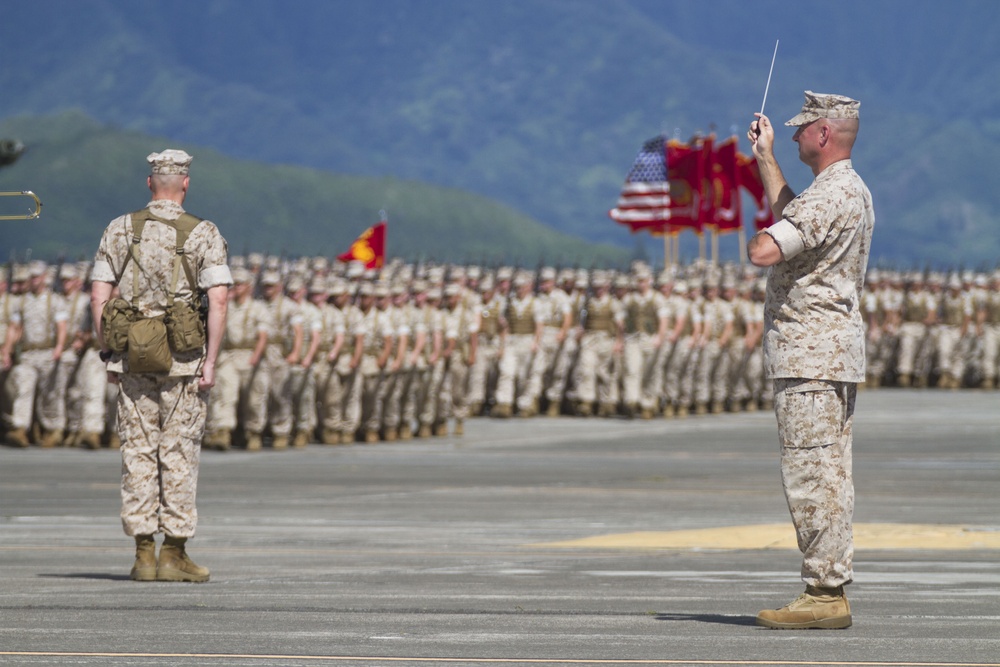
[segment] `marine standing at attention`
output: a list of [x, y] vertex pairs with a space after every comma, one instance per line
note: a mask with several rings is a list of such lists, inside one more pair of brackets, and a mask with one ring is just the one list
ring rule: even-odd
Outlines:
[[[196, 564], [186, 555], [185, 542], [195, 534], [197, 520], [196, 495], [200, 449], [205, 427], [209, 391], [215, 382], [215, 367], [226, 321], [228, 287], [233, 283], [227, 263], [227, 244], [214, 224], [186, 213], [182, 207], [188, 188], [191, 156], [176, 149], [148, 155], [152, 173], [146, 180], [153, 197], [144, 209], [115, 218], [105, 230], [94, 261], [91, 307], [111, 381], [119, 382], [118, 427], [122, 443], [122, 520], [125, 533], [135, 538], [136, 558], [130, 577], [138, 581], [209, 581], [209, 570]], [[207, 297], [207, 319], [201, 320], [198, 309], [201, 294]], [[165, 536], [158, 558], [155, 553], [154, 534], [162, 532]], [[120, 299], [111, 299], [114, 286], [119, 286]]]
[[861, 309], [861, 296], [875, 218], [871, 194], [852, 166], [851, 154], [859, 126], [859, 102], [845, 96], [806, 92], [803, 110], [785, 124], [796, 128], [793, 140], [798, 144], [800, 160], [810, 167], [816, 179], [798, 197], [791, 191], [773, 154], [774, 130], [769, 118], [759, 113], [748, 134], [777, 223], [754, 236], [746, 248], [752, 264], [769, 268], [765, 306], [764, 354], [767, 376], [774, 380], [774, 401], [780, 444], [782, 482], [803, 559], [801, 573], [807, 591], [782, 609], [760, 611], [756, 623], [771, 628], [847, 628], [853, 623], [844, 587], [853, 580], [853, 527], [852, 426], [857, 383], [865, 381], [865, 337]]

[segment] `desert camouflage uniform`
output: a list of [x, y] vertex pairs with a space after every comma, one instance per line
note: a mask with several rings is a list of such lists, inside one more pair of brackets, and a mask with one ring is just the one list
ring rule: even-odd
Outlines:
[[939, 375], [938, 386], [944, 388], [959, 388], [964, 375], [967, 355], [969, 326], [973, 317], [973, 304], [971, 294], [963, 291], [960, 283], [955, 282], [949, 285], [948, 291], [941, 298], [941, 316], [936, 338], [937, 350], [936, 356]]
[[[171, 370], [165, 374], [129, 373], [128, 360], [116, 354], [108, 364], [108, 370], [120, 374], [118, 422], [122, 445], [122, 520], [125, 533], [131, 536], [163, 533], [178, 538], [192, 537], [198, 520], [195, 502], [200, 450], [206, 421], [208, 392], [200, 390], [198, 385], [203, 349], [174, 354]], [[132, 236], [131, 214], [114, 219], [105, 231], [94, 264], [92, 280], [114, 284], [120, 275], [121, 299], [133, 301], [133, 272], [141, 264], [136, 295], [139, 309], [145, 318], [163, 315], [172, 279], [176, 235], [173, 229], [154, 220], [147, 221], [141, 239], [138, 261], [132, 260], [122, 273]], [[214, 224], [205, 220], [193, 230], [184, 247], [201, 290], [231, 284], [225, 241]], [[183, 214], [181, 205], [165, 200], [155, 200], [146, 205], [153, 214], [171, 221]], [[179, 298], [190, 299], [192, 291], [182, 270], [178, 284]]]
[[995, 387], [998, 374], [998, 363], [1000, 363], [1000, 276], [996, 275], [991, 279], [991, 288], [981, 305], [978, 320], [981, 324], [982, 332], [983, 352], [981, 358], [981, 372], [983, 387], [988, 388]]
[[470, 305], [465, 299], [460, 299], [454, 308], [449, 307], [447, 299], [451, 286], [445, 291], [446, 299], [441, 313], [443, 328], [442, 334], [443, 346], [442, 354], [444, 367], [443, 379], [438, 394], [437, 420], [435, 435], [445, 435], [447, 428], [446, 421], [453, 417], [457, 436], [463, 433], [463, 424], [468, 415], [468, 388], [472, 356], [477, 350], [481, 310], [477, 305]]
[[694, 398], [696, 406], [696, 412], [703, 413], [711, 406], [711, 412], [720, 413], [727, 399], [730, 369], [730, 360], [727, 349], [732, 338], [734, 318], [732, 303], [721, 298], [718, 294], [719, 285], [714, 280], [707, 285], [708, 296], [701, 302], [701, 311], [703, 322], [703, 331], [697, 368], [695, 374]]
[[391, 441], [398, 439], [402, 423], [405, 390], [411, 376], [409, 362], [410, 352], [414, 335], [412, 327], [412, 314], [409, 307], [406, 287], [400, 284], [391, 287], [392, 303], [386, 310], [391, 317], [393, 333], [393, 349], [387, 364], [386, 375], [382, 390], [383, 398], [382, 430], [384, 439]]
[[12, 368], [9, 380], [12, 392], [11, 427], [17, 429], [30, 430], [33, 420], [37, 421], [43, 432], [40, 442], [45, 445], [59, 444], [66, 424], [65, 395], [70, 366], [62, 357], [68, 344], [67, 331], [68, 314], [64, 298], [46, 287], [40, 290], [28, 291], [20, 297], [18, 310], [12, 313], [11, 320], [20, 326], [21, 338], [19, 344], [21, 351], [18, 363]]
[[[361, 386], [358, 380], [357, 366], [354, 362], [357, 354], [357, 364], [361, 364], [357, 348], [361, 340], [356, 335], [360, 325], [361, 311], [351, 303], [347, 285], [336, 284], [333, 288], [335, 303], [334, 311], [329, 311], [331, 318], [330, 327], [335, 338], [343, 335], [343, 342], [338, 349], [331, 348], [327, 356], [332, 367], [328, 380], [318, 379], [320, 407], [319, 419], [323, 430], [322, 436], [324, 444], [348, 444], [353, 441], [360, 417], [360, 397]], [[354, 422], [349, 420], [352, 414]]]
[[630, 413], [641, 413], [644, 418], [650, 418], [659, 408], [663, 381], [661, 355], [664, 347], [668, 314], [666, 300], [659, 291], [651, 289], [648, 283], [650, 276], [642, 276], [642, 280], [647, 281], [642, 288], [631, 292], [622, 300], [625, 314], [622, 377], [622, 398]]
[[[298, 301], [302, 319], [303, 335], [303, 353], [299, 362], [292, 367], [293, 426], [295, 434], [293, 445], [301, 448], [313, 440], [317, 424], [316, 393], [316, 378], [314, 367], [318, 360], [318, 350], [324, 345], [323, 338], [324, 333], [321, 310], [309, 300]], [[316, 290], [321, 288], [316, 284]]]
[[575, 380], [578, 413], [586, 417], [593, 413], [595, 403], [603, 407], [602, 414], [611, 414], [619, 400], [619, 388], [614, 375], [615, 356], [624, 346], [623, 329], [626, 316], [622, 304], [608, 293], [602, 279], [598, 279], [597, 293], [587, 298], [582, 326], [583, 330], [579, 345], [580, 351]]
[[242, 303], [232, 298], [228, 306], [226, 327], [216, 366], [216, 384], [210, 391], [206, 431], [213, 434], [223, 432], [230, 436], [226, 441], [213, 444], [224, 449], [231, 441], [232, 434], [241, 428], [247, 438], [252, 436], [259, 437], [266, 427], [269, 386], [269, 375], [264, 365], [263, 353], [255, 359], [255, 350], [261, 337], [267, 337], [272, 329], [271, 314], [262, 301], [247, 296]]
[[67, 444], [84, 445], [95, 448], [100, 444], [100, 437], [105, 429], [106, 411], [105, 396], [107, 381], [107, 374], [99, 356], [99, 347], [93, 339], [93, 323], [88, 293], [78, 289], [73, 289], [65, 294], [68, 314], [68, 336], [71, 341], [69, 350], [63, 355], [62, 360], [68, 367], [68, 380], [66, 390], [66, 423], [67, 437], [73, 439]]
[[933, 330], [936, 324], [938, 305], [937, 298], [920, 283], [914, 284], [907, 290], [902, 306], [901, 313], [902, 321], [900, 326], [896, 370], [903, 386], [926, 386], [933, 358], [934, 344]]
[[539, 354], [543, 361], [541, 383], [543, 393], [547, 403], [550, 417], [558, 415], [567, 384], [570, 365], [575, 353], [576, 342], [569, 334], [572, 323], [570, 295], [557, 287], [546, 293], [540, 294], [537, 298], [545, 311], [544, 323]]
[[[694, 390], [695, 372], [699, 363], [704, 324], [701, 308], [702, 299], [700, 285], [693, 281], [689, 290], [680, 290], [677, 302], [681, 307], [676, 317], [683, 318], [684, 323], [679, 337], [676, 342], [665, 372], [664, 391], [666, 399], [673, 407], [672, 411], [676, 416], [685, 417], [694, 399]], [[671, 411], [665, 406], [665, 414], [669, 415]], [[680, 284], [684, 288], [690, 287], [686, 284]]]
[[508, 332], [500, 361], [496, 395], [497, 407], [509, 408], [515, 404], [522, 415], [536, 414], [542, 386], [542, 372], [544, 368], [544, 352], [541, 347], [542, 330], [548, 312], [534, 295], [528, 294], [523, 297], [514, 295], [509, 298], [505, 316], [508, 326]]
[[391, 358], [391, 347], [395, 333], [393, 318], [389, 312], [372, 305], [368, 312], [362, 311], [357, 335], [363, 336], [363, 354], [359, 368], [360, 396], [360, 412], [357, 417], [357, 422], [368, 440], [376, 439], [381, 426], [384, 395], [383, 385], [386, 380], [386, 369], [389, 361], [379, 365], [388, 345], [390, 353], [386, 359]]
[[272, 300], [264, 301], [274, 328], [269, 336], [265, 356], [266, 369], [268, 374], [269, 395], [267, 413], [267, 420], [276, 447], [288, 446], [294, 423], [294, 380], [301, 375], [293, 367], [299, 368], [304, 334], [302, 313], [299, 304], [283, 293], [279, 293]]
[[505, 335], [501, 327], [501, 317], [506, 308], [505, 298], [498, 292], [494, 291], [489, 299], [481, 304], [481, 323], [476, 359], [470, 370], [468, 403], [473, 416], [479, 413], [482, 408], [489, 405], [494, 398], [497, 379], [498, 365]]
[[853, 527], [852, 426], [857, 383], [865, 381], [865, 340], [860, 301], [874, 222], [871, 194], [847, 159], [830, 165], [817, 175], [813, 183], [784, 208], [784, 219], [766, 230], [781, 249], [783, 260], [771, 268], [767, 283], [764, 348], [768, 376], [775, 379], [775, 410], [780, 430], [782, 481], [803, 557], [801, 577], [810, 586], [834, 588], [853, 580]]

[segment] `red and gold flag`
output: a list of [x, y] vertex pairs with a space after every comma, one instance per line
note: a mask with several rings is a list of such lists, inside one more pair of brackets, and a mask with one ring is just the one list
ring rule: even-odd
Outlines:
[[711, 216], [709, 224], [713, 225], [718, 232], [723, 233], [739, 230], [742, 225], [742, 209], [739, 189], [740, 177], [737, 153], [737, 137], [733, 136], [720, 143], [713, 153], [709, 173], [711, 204]]
[[740, 186], [746, 189], [754, 199], [757, 207], [757, 211], [754, 218], [756, 230], [761, 230], [770, 226], [775, 222], [770, 204], [767, 200], [756, 159], [738, 152], [737, 158]]
[[348, 251], [338, 256], [337, 259], [342, 262], [360, 261], [365, 264], [366, 268], [380, 268], [384, 265], [385, 254], [386, 222], [382, 221], [370, 227], [355, 240]]
[[690, 145], [671, 139], [667, 144], [666, 155], [668, 177], [670, 189], [669, 222], [667, 231], [673, 233], [685, 228], [693, 228], [697, 233], [701, 232], [700, 207], [700, 197], [702, 188], [703, 152], [703, 144]]

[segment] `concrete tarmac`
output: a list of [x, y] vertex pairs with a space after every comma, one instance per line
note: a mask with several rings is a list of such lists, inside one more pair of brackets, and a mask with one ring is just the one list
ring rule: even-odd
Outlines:
[[140, 583], [127, 579], [134, 548], [118, 520], [120, 460], [116, 451], [0, 449], [0, 664], [9, 665], [462, 665], [1000, 665], [1000, 392], [879, 390], [860, 392], [855, 420], [856, 580], [849, 590], [855, 626], [841, 631], [775, 631], [754, 626], [757, 611], [781, 606], [800, 594], [799, 562], [778, 475], [776, 424], [770, 412], [645, 421], [589, 419], [471, 420], [462, 437], [284, 451], [203, 453], [199, 492], [200, 529], [188, 548], [195, 561], [213, 570], [206, 584]]

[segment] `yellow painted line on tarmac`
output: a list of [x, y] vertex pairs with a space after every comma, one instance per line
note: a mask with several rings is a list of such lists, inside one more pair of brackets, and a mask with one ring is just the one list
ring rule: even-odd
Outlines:
[[[798, 549], [791, 523], [732, 526], [728, 527], [671, 531], [654, 531], [611, 534], [566, 541], [533, 544], [532, 547], [551, 548], [627, 549], [732, 550]], [[860, 549], [883, 550], [955, 550], [1000, 549], [1000, 531], [978, 530], [972, 527], [956, 525], [876, 523], [861, 523], [854, 526], [855, 548]]]
[[398, 662], [452, 664], [558, 665], [737, 665], [784, 666], [911, 667], [1000, 667], [1000, 663], [910, 662], [847, 661], [727, 660], [639, 659], [562, 659], [540, 658], [460, 658], [387, 656], [334, 656], [266, 654], [191, 653], [57, 652], [34, 651], [0, 651], [0, 656], [22, 657], [87, 658], [152, 658], [218, 660], [255, 660], [268, 661], [283, 660], [341, 662], [364, 662], [385, 663]]

